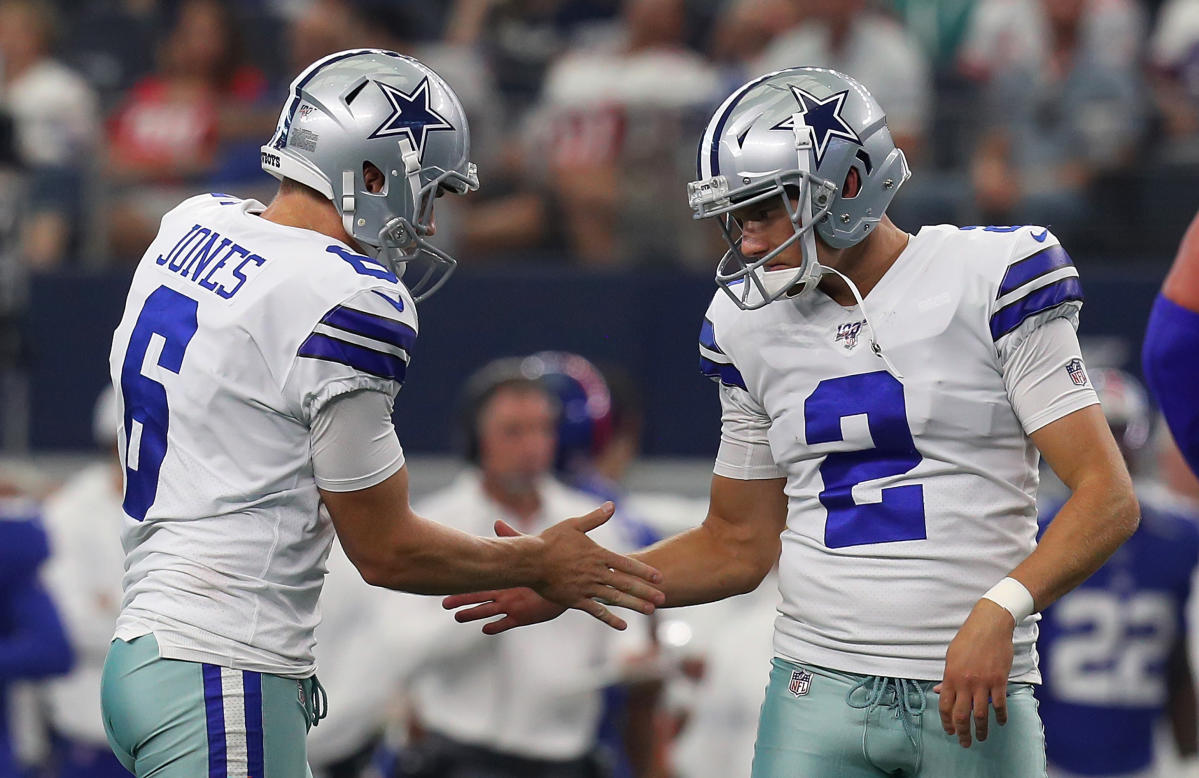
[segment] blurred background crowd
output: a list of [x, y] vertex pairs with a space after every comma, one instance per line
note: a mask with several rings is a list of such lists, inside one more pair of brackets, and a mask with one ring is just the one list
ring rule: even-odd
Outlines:
[[732, 87], [759, 73], [802, 62], [851, 72], [877, 96], [916, 173], [893, 212], [902, 227], [944, 222], [993, 224], [1050, 223], [1071, 250], [1112, 258], [1170, 247], [1189, 213], [1188, 186], [1199, 159], [1199, 2], [1182, 0], [449, 0], [435, 4], [402, 0], [122, 0], [7, 0], [0, 4], [0, 103], [5, 115], [0, 158], [13, 181], [5, 194], [23, 204], [21, 226], [5, 251], [26, 271], [73, 264], [126, 265], [137, 260], [164, 210], [197, 189], [269, 195], [256, 150], [272, 129], [286, 85], [303, 66], [326, 53], [352, 47], [384, 47], [415, 54], [444, 75], [460, 94], [470, 118], [483, 188], [452, 214], [439, 215], [443, 244], [473, 262], [546, 262], [591, 265], [657, 264], [707, 269], [712, 245], [691, 228], [681, 185], [693, 177], [696, 127]]
[[[270, 136], [290, 80], [309, 62], [340, 49], [377, 46], [415, 55], [443, 75], [460, 95], [470, 121], [482, 188], [470, 197], [439, 200], [436, 243], [461, 261], [457, 277], [423, 308], [412, 378], [397, 402], [396, 426], [413, 464], [413, 491], [431, 517], [470, 522], [502, 516], [532, 532], [558, 506], [619, 497], [616, 544], [631, 549], [701, 521], [719, 422], [715, 390], [697, 375], [695, 341], [722, 243], [711, 225], [694, 225], [685, 197], [703, 124], [732, 88], [762, 72], [798, 64], [829, 66], [854, 75], [877, 97], [914, 171], [889, 212], [909, 232], [924, 224], [1043, 224], [1053, 229], [1078, 265], [1089, 297], [1080, 331], [1091, 367], [1119, 368], [1147, 431], [1153, 408], [1135, 386], [1139, 345], [1150, 302], [1199, 196], [1199, 0], [137, 0], [0, 0], [0, 495], [0, 751], [0, 778], [18, 775], [107, 776], [111, 769], [92, 697], [120, 597], [120, 484], [103, 418], [108, 346], [133, 268], [168, 208], [205, 190], [268, 201], [276, 183], [259, 169], [259, 146]], [[745, 774], [769, 652], [774, 584], [730, 603], [635, 624], [619, 641], [570, 629], [487, 641], [428, 601], [368, 589], [334, 549], [318, 656], [332, 711], [312, 735], [313, 765], [325, 776], [539, 775], [528, 760], [562, 762], [552, 775], [735, 776]], [[1199, 489], [1164, 437], [1145, 433], [1136, 453], [1143, 493], [1173, 513], [1197, 516]], [[1098, 687], [1119, 707], [1124, 686], [1099, 683], [1156, 634], [1173, 662], [1187, 629], [1172, 622], [1170, 630], [1090, 645]], [[1134, 702], [1179, 712], [1166, 753], [1195, 751], [1194, 701], [1177, 703], [1184, 681]], [[507, 772], [451, 771], [450, 763], [499, 755]], [[578, 663], [549, 672], [527, 698], [514, 690], [564, 656]], [[47, 686], [18, 684], [66, 671]]]

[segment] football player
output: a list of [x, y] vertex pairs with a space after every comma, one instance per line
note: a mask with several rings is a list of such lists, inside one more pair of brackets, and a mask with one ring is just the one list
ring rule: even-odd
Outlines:
[[1199, 375], [1199, 361], [1194, 357], [1199, 350], [1199, 215], [1197, 215], [1184, 236], [1171, 269], [1154, 304], [1147, 327], [1142, 354], [1144, 374], [1171, 431], [1192, 470], [1199, 475]]
[[[926, 227], [911, 236], [886, 219], [885, 210], [910, 173], [876, 101], [856, 80], [828, 69], [794, 68], [762, 76], [738, 88], [713, 114], [698, 148], [699, 179], [688, 187], [696, 217], [716, 219], [730, 247], [716, 270], [719, 288], [700, 331], [701, 370], [720, 383], [722, 427], [707, 516], [701, 525], [635, 556], [661, 569], [669, 606], [709, 601], [754, 589], [779, 556], [781, 601], [775, 632], [773, 669], [759, 724], [753, 771], [755, 776], [1040, 775], [1045, 769], [1044, 742], [1031, 685], [1038, 681], [1035, 614], [1094, 572], [1136, 527], [1138, 514], [1130, 480], [1087, 377], [1075, 333], [1082, 296], [1076, 269], [1054, 236], [1044, 227]], [[502, 616], [484, 627], [490, 633], [553, 616], [561, 608], [517, 590], [448, 597], [446, 607], [472, 605], [459, 620]], [[1044, 457], [1073, 493], [1037, 546], [1036, 497], [1039, 455]]]
[[[1162, 715], [1169, 719], [1177, 750], [1184, 760], [1175, 775], [1199, 777], [1199, 761], [1196, 757], [1196, 703], [1194, 683], [1188, 655], [1185, 610], [1190, 595], [1192, 575], [1199, 564], [1199, 527], [1193, 517], [1163, 511], [1142, 499], [1142, 519], [1137, 531], [1098, 572], [1042, 613], [1038, 649], [1045, 682], [1037, 693], [1045, 729], [1050, 776], [1145, 776], [1154, 774], [1154, 734]], [[1107, 419], [1131, 473], [1135, 475], [1138, 456], [1150, 440], [1151, 410], [1141, 383], [1123, 370], [1100, 368], [1090, 374]], [[1052, 524], [1052, 510], [1041, 518], [1042, 528]]]
[[192, 197], [170, 211], [136, 271], [111, 351], [111, 374], [118, 393], [124, 490], [126, 568], [123, 605], [104, 671], [102, 697], [108, 740], [124, 765], [138, 776], [306, 775], [304, 733], [324, 712], [312, 654], [319, 592], [333, 532], [367, 583], [421, 593], [452, 593], [494, 585], [527, 584], [563, 606], [577, 607], [619, 629], [625, 623], [592, 597], [649, 612], [661, 594], [647, 583], [655, 571], [593, 544], [584, 534], [611, 516], [611, 505], [554, 526], [535, 538], [479, 539], [420, 518], [408, 506], [408, 471], [389, 416], [417, 333], [416, 305], [441, 285], [455, 261], [432, 244], [434, 199], [443, 194], [464, 194], [478, 187], [466, 120], [456, 95], [436, 73], [414, 59], [381, 50], [350, 50], [314, 62], [294, 80], [273, 138], [261, 151], [262, 167], [281, 181], [270, 206], [217, 193]]

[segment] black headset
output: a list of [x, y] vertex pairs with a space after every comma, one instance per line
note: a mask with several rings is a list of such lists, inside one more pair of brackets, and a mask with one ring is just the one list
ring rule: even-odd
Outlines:
[[509, 387], [534, 389], [538, 391], [545, 390], [535, 378], [525, 375], [521, 369], [523, 357], [506, 357], [493, 360], [477, 370], [467, 378], [459, 395], [457, 404], [454, 446], [469, 463], [478, 464], [480, 454], [479, 425], [481, 413], [498, 391]]

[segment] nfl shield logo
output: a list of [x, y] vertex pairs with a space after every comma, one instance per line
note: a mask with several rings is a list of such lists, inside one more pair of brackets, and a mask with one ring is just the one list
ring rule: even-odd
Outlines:
[[1066, 368], [1068, 374], [1075, 385], [1084, 386], [1088, 384], [1088, 378], [1081, 360], [1076, 357], [1067, 363]]
[[812, 677], [811, 673], [805, 670], [795, 668], [792, 672], [788, 688], [791, 694], [796, 697], [804, 696], [809, 693]]

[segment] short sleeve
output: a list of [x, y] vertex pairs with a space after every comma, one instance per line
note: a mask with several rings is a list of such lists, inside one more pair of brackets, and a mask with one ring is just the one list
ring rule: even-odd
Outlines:
[[742, 387], [722, 385], [720, 391], [722, 413], [721, 420], [721, 439], [713, 470], [716, 475], [742, 480], [757, 480], [783, 477], [785, 473], [776, 465], [769, 443], [768, 434], [771, 424], [770, 417], [757, 401]]
[[314, 477], [319, 488], [333, 492], [350, 492], [368, 488], [382, 482], [403, 467], [405, 459], [391, 419], [392, 397], [381, 392], [360, 390], [339, 397], [327, 403], [316, 413], [311, 428], [311, 446]]
[[411, 298], [396, 285], [382, 289], [374, 288], [360, 291], [326, 311], [300, 344], [284, 389], [298, 409], [302, 421], [309, 426], [322, 407], [332, 399], [346, 393], [365, 389], [384, 393], [393, 399], [405, 381], [411, 350], [417, 337], [417, 320]]
[[1012, 351], [1004, 366], [1004, 380], [1010, 402], [1026, 434], [1030, 434], [1052, 422], [1083, 408], [1100, 402], [1087, 374], [1074, 328], [1066, 319], [1057, 318], [1032, 331]]
[[771, 425], [771, 420], [767, 412], [748, 390], [744, 378], [731, 357], [719, 344], [712, 314], [716, 307], [715, 303], [702, 323], [699, 338], [700, 372], [718, 384], [722, 411], [721, 420], [721, 440], [713, 470], [716, 475], [742, 480], [752, 480], [782, 477], [784, 473], [775, 464], [767, 436]]
[[744, 378], [733, 363], [732, 359], [717, 345], [714, 326], [710, 318], [705, 318], [701, 327], [699, 341], [700, 363], [700, 372], [712, 380], [725, 386], [733, 386], [746, 389]]
[[1012, 354], [1029, 334], [1053, 319], [1066, 319], [1076, 329], [1084, 297], [1079, 275], [1068, 254], [1046, 228], [1022, 227], [1019, 234], [1013, 236], [1012, 250], [1007, 253], [1008, 259], [992, 298], [989, 321], [989, 329], [1002, 365], [1006, 365]]

